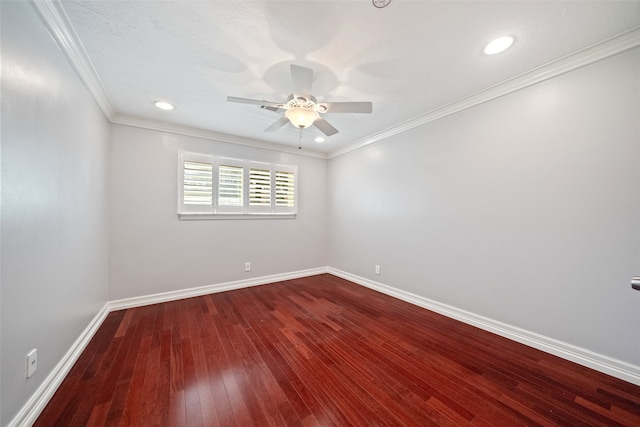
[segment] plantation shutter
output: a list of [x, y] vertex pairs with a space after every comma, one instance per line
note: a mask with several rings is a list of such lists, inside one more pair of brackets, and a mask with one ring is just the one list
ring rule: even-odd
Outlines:
[[268, 169], [251, 168], [249, 174], [249, 206], [271, 207], [271, 171]]
[[295, 205], [295, 172], [276, 170], [275, 175], [275, 207], [286, 207], [293, 208]]
[[184, 161], [183, 166], [183, 199], [182, 201], [184, 205], [211, 206], [213, 201], [213, 165], [209, 163], [196, 162], [188, 161]]
[[239, 219], [276, 217], [281, 218], [295, 218], [298, 208], [297, 194], [298, 182], [298, 167], [294, 165], [284, 165], [251, 160], [222, 157], [209, 154], [190, 152], [179, 150], [177, 166], [177, 209], [179, 219]]
[[244, 172], [243, 168], [244, 167], [220, 164], [218, 169], [219, 183], [219, 195], [218, 202], [219, 206], [239, 207], [243, 206], [243, 192]]

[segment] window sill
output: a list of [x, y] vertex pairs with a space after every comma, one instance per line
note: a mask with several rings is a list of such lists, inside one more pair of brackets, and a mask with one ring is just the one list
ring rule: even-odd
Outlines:
[[255, 213], [243, 214], [221, 213], [178, 213], [178, 220], [234, 220], [257, 219], [295, 219], [297, 215], [296, 213]]

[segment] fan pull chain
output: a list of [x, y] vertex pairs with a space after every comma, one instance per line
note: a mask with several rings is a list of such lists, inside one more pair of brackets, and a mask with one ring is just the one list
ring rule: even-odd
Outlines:
[[297, 148], [301, 149], [302, 135], [303, 128], [301, 127], [300, 126], [299, 137], [299, 147]]

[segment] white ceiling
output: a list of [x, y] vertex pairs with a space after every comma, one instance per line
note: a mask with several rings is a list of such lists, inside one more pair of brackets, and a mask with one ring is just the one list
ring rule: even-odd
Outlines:
[[[327, 114], [323, 116], [341, 132], [319, 144], [312, 140], [321, 133], [313, 127], [304, 131], [303, 147], [328, 154], [415, 117], [499, 83], [640, 25], [640, 1], [418, 1], [394, 0], [385, 8], [376, 8], [370, 0], [332, 1], [233, 1], [61, 1], [65, 11], [119, 115], [160, 121], [297, 148], [299, 131], [289, 124], [274, 134], [262, 131], [281, 116], [253, 105], [226, 103], [226, 96], [282, 101], [292, 90], [288, 65], [295, 64], [314, 69], [313, 94], [321, 101], [373, 101], [373, 114]], [[500, 35], [515, 35], [516, 44], [502, 55], [486, 56], [482, 51], [486, 43]], [[160, 111], [152, 105], [155, 100], [169, 101], [177, 107], [171, 112]]]

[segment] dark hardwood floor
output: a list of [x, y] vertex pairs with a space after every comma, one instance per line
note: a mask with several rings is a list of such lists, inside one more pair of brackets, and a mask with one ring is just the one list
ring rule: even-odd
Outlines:
[[115, 312], [109, 315], [37, 421], [35, 426], [268, 426], [272, 425], [305, 426], [437, 426], [514, 426], [525, 425], [608, 426], [615, 425], [640, 426], [640, 391], [639, 387], [464, 324], [329, 275], [323, 275]]

